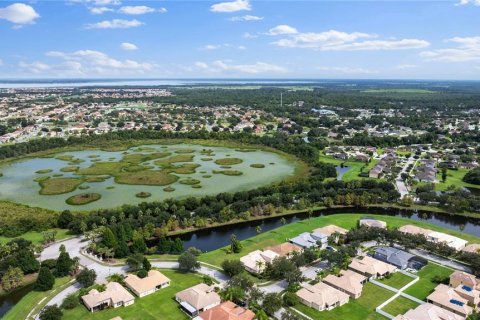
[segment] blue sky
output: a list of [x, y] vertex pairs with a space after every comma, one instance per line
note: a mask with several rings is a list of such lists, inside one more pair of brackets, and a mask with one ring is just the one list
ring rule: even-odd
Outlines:
[[71, 0], [67, 1], [32, 1], [28, 2], [0, 1], [0, 78], [78, 78], [123, 77], [164, 78], [310, 78], [474, 79], [480, 81], [480, 0], [436, 1], [313, 1], [256, 1], [252, 0], [202, 1], [133, 1], [111, 0]]

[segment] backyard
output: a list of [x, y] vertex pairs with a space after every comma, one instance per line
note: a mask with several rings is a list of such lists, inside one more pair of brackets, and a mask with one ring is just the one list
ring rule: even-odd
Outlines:
[[447, 279], [454, 270], [429, 262], [427, 266], [420, 270], [417, 274], [420, 278], [418, 282], [413, 285], [405, 290], [404, 292], [421, 300], [424, 300], [433, 290], [438, 284], [438, 280], [443, 279]]

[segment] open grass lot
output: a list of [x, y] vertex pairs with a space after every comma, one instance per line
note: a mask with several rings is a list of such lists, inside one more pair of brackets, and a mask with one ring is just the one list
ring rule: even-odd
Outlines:
[[460, 187], [464, 187], [475, 188], [480, 189], [479, 185], [470, 184], [465, 182], [462, 180], [465, 175], [469, 170], [461, 168], [457, 170], [447, 170], [447, 178], [445, 182], [442, 182], [442, 174], [440, 170], [437, 174], [437, 179], [440, 183], [435, 184], [435, 190], [441, 191], [445, 191], [451, 186]]
[[54, 285], [53, 289], [46, 292], [32, 291], [25, 296], [1, 319], [6, 320], [12, 320], [27, 319], [27, 316], [31, 310], [35, 308], [36, 312], [43, 307], [41, 303], [37, 308], [37, 304], [45, 297], [48, 297], [47, 301], [54, 296], [65, 287], [68, 286], [68, 282], [72, 279], [69, 277], [64, 277], [62, 278], [57, 278]]
[[384, 307], [382, 310], [394, 316], [398, 316], [397, 315], [406, 313], [408, 310], [416, 308], [419, 304], [416, 302], [406, 298], [399, 296]]
[[134, 304], [130, 306], [113, 309], [104, 310], [99, 312], [91, 313], [82, 305], [79, 306], [72, 310], [68, 310], [64, 312], [64, 319], [91, 319], [108, 320], [120, 315], [123, 319], [134, 320], [148, 320], [152, 319], [173, 320], [189, 319], [179, 308], [177, 303], [174, 299], [174, 295], [178, 292], [192, 286], [202, 282], [202, 278], [196, 274], [187, 274], [181, 273], [171, 270], [161, 270], [161, 272], [171, 279], [171, 285], [168, 287], [142, 298], [137, 298]]
[[82, 179], [72, 178], [49, 178], [51, 179], [44, 180], [39, 183], [41, 187], [40, 194], [45, 195], [56, 195], [60, 194], [67, 193], [74, 191], [83, 181]]
[[[43, 239], [43, 237], [42, 232], [35, 231], [31, 231], [23, 234], [19, 237], [21, 237], [27, 240], [32, 241], [32, 243], [37, 244], [42, 243]], [[63, 229], [53, 228], [55, 229], [50, 229], [46, 231], [53, 231], [53, 230], [57, 231], [56, 238], [56, 240], [60, 240], [65, 239], [71, 236], [68, 229]], [[0, 236], [0, 243], [6, 243], [14, 239], [15, 237], [11, 238], [2, 236]]]
[[357, 179], [371, 179], [369, 178], [359, 177], [360, 173], [364, 172], [368, 173], [378, 162], [380, 160], [374, 159], [369, 163], [367, 164], [363, 162], [358, 161], [346, 160], [339, 160], [321, 153], [319, 159], [319, 160], [323, 162], [328, 163], [335, 165], [341, 165], [342, 163], [347, 166], [351, 168], [343, 175], [342, 180], [345, 181], [349, 181]]
[[[286, 241], [290, 238], [304, 232], [311, 231], [317, 228], [332, 224], [348, 229], [356, 227], [358, 220], [366, 214], [346, 213], [344, 214], [338, 214], [313, 218], [289, 224], [242, 241], [243, 248], [241, 252], [237, 254], [227, 254], [227, 247], [221, 248], [201, 255], [199, 259], [204, 262], [219, 266], [225, 259], [238, 259], [242, 256], [252, 251], [281, 243]], [[480, 243], [480, 238], [470, 235], [436, 226], [421, 221], [417, 221], [405, 218], [368, 214], [369, 217], [373, 217], [385, 221], [390, 228], [397, 228], [404, 225], [409, 224], [425, 227], [463, 238], [469, 242]]]
[[439, 284], [433, 281], [435, 277], [448, 278], [453, 271], [452, 269], [446, 268], [436, 264], [429, 262], [428, 265], [418, 272], [417, 274], [420, 278], [418, 282], [413, 285], [405, 290], [404, 292], [421, 300], [424, 300], [433, 290], [433, 289]]
[[403, 274], [399, 272], [397, 272], [393, 274], [388, 278], [384, 278], [380, 280], [377, 280], [387, 285], [397, 289], [400, 289], [406, 285], [414, 280], [414, 279]]
[[362, 294], [360, 298], [355, 300], [351, 298], [348, 303], [342, 306], [329, 311], [320, 312], [312, 308], [306, 306], [300, 303], [295, 306], [296, 309], [314, 319], [331, 320], [347, 319], [350, 320], [382, 320], [387, 319], [374, 311], [379, 305], [383, 302], [394, 295], [394, 293], [388, 290], [382, 288], [371, 283], [366, 283], [363, 288]]

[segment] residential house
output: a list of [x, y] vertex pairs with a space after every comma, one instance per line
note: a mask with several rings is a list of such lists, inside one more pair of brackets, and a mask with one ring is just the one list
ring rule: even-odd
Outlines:
[[116, 308], [122, 306], [128, 306], [134, 303], [134, 296], [126, 290], [123, 286], [116, 282], [108, 282], [105, 289], [102, 293], [95, 289], [90, 290], [88, 294], [81, 297], [82, 300], [87, 309], [92, 312], [105, 309], [105, 308], [110, 307]]
[[338, 306], [348, 303], [349, 299], [349, 295], [326, 284], [320, 281], [318, 284], [312, 285], [306, 283], [302, 284], [302, 288], [296, 294], [301, 302], [309, 307], [310, 307], [319, 311], [330, 310]]
[[134, 274], [130, 274], [126, 277], [124, 281], [127, 287], [133, 291], [138, 297], [143, 297], [150, 294], [155, 292], [170, 285], [170, 279], [157, 270], [150, 270], [146, 278], [140, 278]]
[[443, 243], [448, 246], [458, 251], [464, 249], [468, 241], [462, 239], [451, 235], [419, 227], [412, 225], [405, 225], [400, 227], [398, 231], [409, 234], [420, 234], [425, 236], [428, 241], [438, 243]]
[[359, 273], [370, 279], [382, 278], [397, 271], [397, 267], [393, 265], [376, 259], [369, 256], [362, 257], [354, 258], [350, 264], [349, 269]]
[[197, 316], [201, 312], [205, 311], [214, 307], [221, 303], [221, 299], [219, 295], [214, 291], [214, 287], [202, 283], [179, 292], [175, 296], [176, 301], [180, 304], [181, 308], [188, 314], [193, 317]]
[[435, 305], [428, 303], [424, 303], [426, 304], [421, 304], [417, 307], [415, 309], [411, 309], [403, 315], [396, 316], [393, 320], [464, 320], [465, 318], [461, 316], [439, 307]]
[[383, 221], [371, 218], [363, 218], [359, 220], [359, 225], [368, 227], [377, 228], [386, 229], [387, 225], [387, 223]]
[[368, 279], [364, 276], [351, 270], [345, 270], [347, 271], [342, 271], [340, 276], [329, 275], [323, 279], [323, 282], [347, 294], [351, 297], [355, 299], [359, 298], [361, 296], [363, 285]]
[[463, 253], [464, 252], [471, 253], [475, 253], [480, 254], [480, 244], [468, 244], [466, 247], [462, 248]]
[[469, 315], [473, 312], [473, 308], [468, 305], [468, 300], [463, 297], [457, 293], [455, 289], [449, 286], [441, 284], [435, 288], [434, 292], [430, 294], [427, 298], [427, 302], [431, 303], [454, 313], [463, 317], [467, 317]]
[[337, 226], [335, 225], [328, 225], [323, 227], [315, 229], [313, 232], [323, 234], [327, 236], [328, 237], [335, 233], [341, 234], [344, 235], [348, 233], [348, 230]]
[[316, 233], [311, 233], [305, 232], [301, 234], [291, 239], [290, 238], [290, 242], [305, 249], [305, 248], [309, 248], [318, 247], [325, 248], [328, 242], [328, 237], [322, 234]]
[[263, 272], [267, 263], [272, 263], [274, 259], [281, 256], [275, 252], [271, 250], [266, 250], [262, 251], [260, 250], [256, 250], [251, 252], [245, 256], [241, 257], [240, 260], [244, 265], [246, 270], [252, 273], [258, 274]]
[[396, 248], [390, 247], [379, 247], [375, 249], [373, 257], [378, 260], [391, 264], [402, 270], [409, 268], [418, 270], [424, 267], [428, 262], [426, 259], [416, 256], [402, 250]]
[[472, 305], [476, 307], [480, 305], [480, 279], [477, 279], [474, 275], [461, 271], [456, 271], [450, 275], [450, 285], [456, 292], [458, 294], [467, 300]]
[[230, 301], [226, 301], [212, 308], [202, 312], [198, 315], [198, 320], [252, 320], [255, 318], [255, 314], [251, 310], [243, 308]]
[[281, 257], [289, 257], [296, 252], [300, 253], [302, 251], [302, 247], [299, 246], [292, 243], [286, 242], [275, 246], [267, 247], [266, 246], [265, 250], [269, 250], [274, 252], [280, 256]]

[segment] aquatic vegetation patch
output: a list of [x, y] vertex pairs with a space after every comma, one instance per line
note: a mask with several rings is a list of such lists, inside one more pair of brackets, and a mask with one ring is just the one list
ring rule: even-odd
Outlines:
[[70, 161], [74, 160], [74, 156], [72, 155], [59, 155], [55, 157], [55, 159], [65, 161]]
[[175, 151], [175, 153], [180, 154], [188, 154], [193, 153], [196, 151], [193, 149], [179, 149]]
[[215, 163], [218, 165], [227, 165], [227, 166], [239, 164], [243, 162], [243, 160], [239, 158], [223, 158], [215, 160]]
[[91, 187], [87, 185], [80, 185], [78, 188], [78, 189], [83, 190], [89, 189]]
[[84, 181], [78, 178], [51, 178], [39, 182], [41, 187], [40, 194], [45, 195], [55, 195], [72, 192]]
[[157, 152], [153, 153], [145, 153], [129, 154], [124, 156], [122, 160], [124, 162], [126, 162], [134, 164], [139, 164], [148, 161], [164, 158], [171, 155], [171, 153], [169, 152]]
[[214, 159], [212, 158], [201, 158], [202, 161], [211, 161]]
[[147, 198], [151, 196], [151, 193], [149, 192], [140, 192], [135, 195], [138, 198]]
[[78, 170], [80, 168], [77, 166], [66, 166], [68, 167], [64, 167], [59, 170], [62, 172], [74, 172]]
[[255, 168], [265, 168], [265, 165], [263, 164], [251, 164], [250, 167]]
[[102, 197], [99, 193], [85, 193], [81, 194], [75, 195], [66, 199], [66, 203], [70, 205], [84, 205], [92, 202], [97, 201]]
[[172, 173], [181, 174], [192, 174], [196, 172], [196, 168], [200, 167], [200, 165], [199, 164], [191, 163], [186, 163], [176, 167], [170, 167], [165, 169], [165, 171]]
[[236, 170], [213, 170], [212, 172], [215, 174], [221, 174], [229, 176], [239, 176], [243, 174], [243, 172]]
[[85, 178], [85, 181], [89, 183], [96, 183], [103, 182], [109, 178], [111, 176], [90, 176]]
[[212, 175], [204, 175], [201, 177], [206, 178], [207, 178], [207, 179], [212, 177]]
[[179, 181], [179, 183], [187, 185], [195, 185], [200, 183], [201, 181], [196, 179], [190, 178], [186, 178], [188, 179], [183, 179]]
[[77, 174], [82, 175], [116, 175], [122, 172], [122, 168], [129, 166], [129, 163], [121, 162], [96, 162], [89, 167], [80, 169], [77, 172]]
[[123, 170], [127, 172], [137, 172], [147, 170], [153, 169], [153, 167], [151, 166], [136, 165], [132, 165], [124, 168]]
[[163, 188], [163, 191], [167, 192], [171, 192], [175, 191], [175, 188], [174, 188], [170, 186]]
[[40, 169], [42, 170], [38, 170], [34, 173], [41, 174], [45, 174], [50, 173], [54, 170], [50, 169]]
[[234, 151], [241, 152], [246, 152], [244, 153], [250, 152], [254, 152], [258, 150], [255, 149], [237, 149]]
[[194, 188], [198, 189], [203, 187], [199, 184], [196, 184], [191, 186], [193, 188]]
[[155, 161], [154, 164], [164, 167], [169, 166], [174, 163], [183, 162], [192, 162], [194, 158], [194, 155], [188, 154], [178, 154], [165, 159]]
[[115, 176], [115, 182], [120, 184], [139, 185], [150, 185], [163, 186], [171, 184], [175, 182], [179, 179], [177, 176], [170, 174], [162, 170], [147, 170], [149, 171], [129, 172], [123, 172]]

